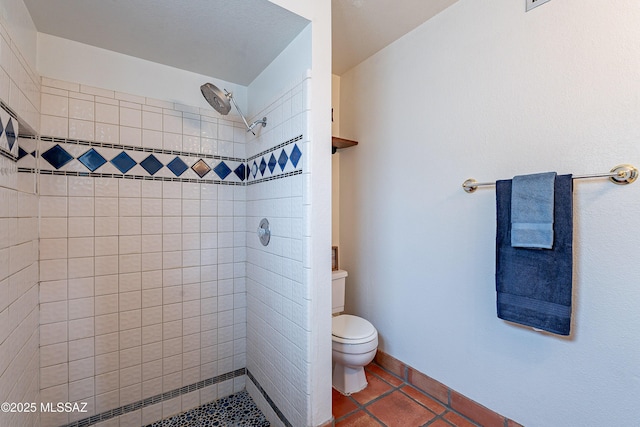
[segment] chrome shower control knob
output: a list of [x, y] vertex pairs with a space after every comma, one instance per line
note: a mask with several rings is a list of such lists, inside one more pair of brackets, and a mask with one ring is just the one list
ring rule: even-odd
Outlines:
[[271, 233], [268, 220], [264, 217], [260, 222], [257, 231], [258, 236], [260, 241], [263, 246], [267, 246], [269, 244], [270, 238]]

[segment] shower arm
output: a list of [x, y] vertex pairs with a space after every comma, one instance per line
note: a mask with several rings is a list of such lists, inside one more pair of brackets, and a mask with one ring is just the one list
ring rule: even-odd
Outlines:
[[265, 127], [267, 123], [267, 118], [265, 117], [261, 120], [255, 120], [250, 126], [244, 116], [244, 115], [233, 97], [233, 94], [225, 90], [225, 94], [227, 97], [233, 104], [240, 115], [247, 129], [247, 132], [251, 132], [255, 136], [255, 132], [253, 132], [253, 128], [258, 124], [262, 124], [263, 127]]

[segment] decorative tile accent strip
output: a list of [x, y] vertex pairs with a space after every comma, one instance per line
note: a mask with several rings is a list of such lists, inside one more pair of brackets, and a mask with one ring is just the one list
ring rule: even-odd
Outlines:
[[110, 161], [114, 166], [124, 174], [125, 174], [132, 168], [137, 164], [125, 151], [123, 151]]
[[19, 148], [17, 142], [19, 131], [19, 125], [17, 120], [10, 110], [5, 108], [5, 104], [0, 104], [0, 130], [0, 155], [16, 162], [19, 155]]
[[220, 178], [224, 180], [231, 172], [231, 170], [224, 162], [220, 162], [213, 170]]
[[212, 170], [211, 169], [202, 159], [199, 159], [192, 167], [192, 169], [197, 173], [200, 178], [202, 178], [208, 173]]
[[63, 427], [87, 427], [106, 420], [161, 402], [198, 390], [208, 386], [241, 376], [247, 373], [245, 367], [237, 370], [201, 381], [178, 389], [156, 395], [137, 402], [126, 405], [68, 424]]
[[95, 147], [109, 148], [113, 148], [121, 150], [130, 151], [145, 152], [157, 154], [164, 154], [184, 156], [196, 156], [208, 159], [224, 160], [239, 161], [243, 161], [244, 159], [232, 157], [204, 154], [197, 154], [190, 152], [143, 147], [112, 143], [106, 143], [83, 140], [51, 137], [41, 135], [40, 140], [49, 142], [73, 144]]
[[175, 157], [172, 161], [167, 164], [167, 168], [171, 170], [171, 172], [175, 174], [174, 175], [178, 177], [184, 173], [188, 168], [188, 167], [179, 157]]
[[43, 158], [56, 169], [59, 169], [71, 161], [74, 158], [58, 144], [42, 153], [41, 157]]
[[92, 148], [86, 152], [78, 158], [79, 161], [92, 172], [93, 172], [101, 166], [107, 162], [94, 148]]
[[287, 427], [293, 427], [291, 423], [287, 419], [285, 415], [284, 415], [262, 387], [248, 369], [246, 369], [246, 374], [251, 380], [274, 411], [283, 424]]
[[[37, 153], [35, 141], [39, 138], [21, 138], [20, 145], [14, 144], [15, 156], [10, 158], [18, 163], [18, 171], [25, 172], [58, 175], [169, 181], [238, 185], [248, 185], [274, 179], [285, 178], [302, 172], [302, 153], [296, 142], [303, 140], [301, 135], [245, 160], [237, 158], [183, 152], [86, 141], [47, 137], [40, 137], [41, 145], [41, 153]], [[83, 152], [77, 146], [91, 147]]]
[[140, 165], [152, 176], [156, 173], [163, 167], [163, 164], [152, 154], [151, 154], [141, 162], [140, 161]]
[[53, 171], [41, 170], [37, 171], [33, 168], [18, 167], [17, 171], [21, 173], [38, 173], [44, 175], [71, 176], [99, 178], [108, 178], [155, 181], [176, 182], [189, 183], [210, 184], [223, 185], [232, 185], [242, 186], [247, 185], [246, 183], [233, 181], [209, 180], [189, 178], [181, 178], [161, 177], [151, 176], [129, 175], [102, 173], [79, 172], [63, 171]]
[[302, 152], [298, 146], [297, 142], [302, 140], [302, 135], [297, 137], [262, 152], [247, 159], [245, 175], [246, 175], [247, 185], [265, 181], [274, 178], [281, 178], [302, 172], [302, 165], [300, 161], [302, 157]]
[[296, 137], [284, 142], [264, 151], [253, 156], [247, 159], [248, 162], [263, 156], [271, 152], [275, 151], [288, 145], [295, 142], [301, 141], [303, 137], [304, 136], [300, 135]]

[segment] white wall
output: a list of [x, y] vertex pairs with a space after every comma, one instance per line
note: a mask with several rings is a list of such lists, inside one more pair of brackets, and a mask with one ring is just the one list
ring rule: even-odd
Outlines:
[[[241, 109], [247, 110], [246, 87], [214, 78], [103, 49], [66, 39], [38, 32], [38, 70], [41, 75], [54, 79], [107, 89], [135, 95], [159, 99], [179, 104], [204, 108], [212, 110], [201, 94], [199, 88], [203, 83], [210, 82], [222, 89], [225, 88], [232, 92]], [[229, 117], [237, 115], [234, 108]]]
[[6, 30], [11, 36], [12, 40], [18, 51], [20, 51], [23, 57], [32, 68], [36, 66], [36, 45], [37, 33], [33, 21], [23, 0], [3, 0], [0, 4], [0, 17]]
[[[329, 216], [314, 217], [314, 213], [323, 211], [329, 194], [329, 138], [320, 136], [329, 130], [329, 114], [315, 114], [328, 111], [324, 103], [329, 99], [315, 95], [329, 90], [322, 70], [327, 64], [327, 57], [312, 62], [312, 53], [321, 50], [314, 42], [314, 29], [323, 28], [322, 23], [313, 21], [248, 87], [252, 120], [266, 116], [269, 124], [254, 138], [249, 134], [247, 149], [248, 158], [302, 135], [297, 145], [302, 150], [301, 174], [248, 186], [247, 191], [247, 347], [247, 367], [292, 425], [309, 426], [319, 425], [331, 419], [330, 346], [329, 268], [323, 264], [328, 259], [330, 240], [326, 239], [330, 224]], [[272, 222], [272, 242], [266, 248], [259, 245], [254, 231], [263, 216]], [[280, 420], [274, 417], [247, 382], [250, 393], [275, 425], [280, 425]], [[284, 149], [288, 154], [294, 144], [289, 144]]]
[[[247, 225], [247, 368], [290, 423], [296, 426], [309, 425], [308, 404], [312, 388], [308, 379], [313, 368], [309, 358], [313, 314], [310, 310], [310, 289], [312, 284], [307, 281], [304, 272], [306, 265], [303, 258], [305, 223], [309, 220], [304, 216], [303, 204], [305, 184], [310, 178], [306, 168], [310, 143], [306, 126], [309, 112], [302, 100], [308, 95], [309, 79], [302, 79], [265, 110], [264, 114], [272, 119], [270, 125], [260, 131], [259, 136], [247, 143], [247, 158], [259, 164], [263, 158], [267, 163], [272, 153], [277, 160], [282, 149], [289, 157], [296, 145], [303, 155], [297, 166], [298, 174], [287, 176], [285, 171], [294, 171], [290, 162], [283, 172], [277, 164], [272, 175], [267, 169], [266, 176], [275, 176], [280, 178], [261, 181], [262, 173], [250, 177], [247, 189]], [[262, 218], [267, 218], [271, 228], [271, 238], [267, 247], [261, 244], [255, 231]], [[261, 396], [249, 389], [254, 400], [260, 402]], [[270, 417], [270, 422], [279, 426], [280, 420]], [[303, 138], [277, 148], [299, 136]]]
[[497, 319], [495, 303], [495, 193], [492, 187], [467, 195], [460, 186], [470, 176], [483, 182], [548, 170], [575, 174], [603, 172], [620, 163], [640, 165], [639, 118], [640, 11], [635, 1], [553, 1], [525, 14], [523, 3], [509, 0], [462, 0], [341, 77], [341, 136], [361, 141], [357, 148], [341, 152], [341, 265], [348, 271], [347, 310], [365, 316], [379, 329], [381, 349], [495, 411], [528, 426], [636, 425], [638, 421], [637, 397], [640, 393], [640, 286], [640, 261], [634, 237], [640, 227], [640, 183], [620, 187], [603, 180], [576, 180], [574, 196], [574, 286], [572, 336], [566, 339], [539, 333]]
[[331, 3], [327, 0], [308, 2], [302, 2], [294, 0], [270, 0], [311, 21], [312, 25], [311, 47], [312, 51], [311, 60], [312, 66], [308, 102], [309, 112], [307, 126], [310, 142], [304, 170], [310, 174], [305, 184], [303, 206], [305, 218], [304, 244], [305, 280], [309, 285], [309, 305], [310, 321], [314, 326], [310, 331], [310, 344], [307, 352], [311, 369], [307, 372], [310, 391], [307, 407], [307, 425], [314, 426], [321, 425], [331, 419], [331, 336], [330, 309], [331, 299], [330, 284], [331, 206], [331, 160], [330, 156], [331, 126], [329, 118], [331, 103]]
[[[340, 246], [339, 232], [340, 226], [340, 206], [339, 202], [340, 198], [340, 154], [337, 150], [332, 156], [332, 246]], [[332, 136], [340, 136], [340, 77], [336, 75], [332, 75], [332, 107], [333, 111]]]
[[40, 77], [35, 70], [36, 60], [36, 44], [37, 32], [26, 7], [22, 0], [4, 0], [0, 4], [0, 99], [19, 117], [23, 133], [35, 134], [39, 127], [40, 87]]
[[256, 115], [259, 110], [264, 108], [281, 97], [284, 92], [291, 89], [292, 84], [299, 81], [311, 67], [311, 45], [312, 27], [309, 23], [300, 33], [254, 80], [247, 89], [250, 108], [247, 113], [250, 117]]

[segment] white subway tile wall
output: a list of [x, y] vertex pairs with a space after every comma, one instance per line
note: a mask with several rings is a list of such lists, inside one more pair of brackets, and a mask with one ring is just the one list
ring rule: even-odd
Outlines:
[[[42, 395], [58, 400], [58, 395], [89, 403], [87, 417], [246, 367], [245, 260], [245, 186], [205, 183], [115, 178], [105, 174], [123, 174], [108, 163], [100, 176], [40, 175], [42, 330]], [[122, 144], [126, 146], [178, 150], [199, 155], [201, 133], [214, 143], [207, 143], [207, 155], [219, 155], [216, 149], [225, 136], [217, 134], [220, 128], [233, 129], [239, 123], [219, 118], [205, 117], [178, 109], [153, 106], [144, 98], [43, 78], [43, 136]], [[168, 400], [157, 406], [120, 416], [120, 422], [149, 423], [243, 389], [244, 379], [232, 379]], [[43, 139], [40, 154], [59, 144], [75, 159], [89, 150], [89, 146]], [[43, 426], [69, 423], [81, 418], [57, 414], [41, 418]], [[40, 158], [41, 170], [89, 172], [74, 159], [75, 169], [58, 167]], [[101, 147], [99, 151], [108, 161], [123, 150]], [[244, 141], [234, 141], [230, 131], [229, 152]], [[142, 153], [134, 162], [140, 163], [149, 153]], [[72, 134], [72, 129], [81, 130], [84, 134]]]
[[[307, 425], [305, 403], [310, 392], [307, 379], [310, 360], [308, 348], [310, 326], [308, 319], [308, 288], [311, 284], [304, 275], [303, 254], [303, 221], [305, 221], [303, 206], [303, 183], [306, 178], [306, 171], [287, 178], [254, 183], [250, 180], [246, 188], [246, 201], [235, 206], [239, 213], [246, 212], [246, 283], [247, 287], [246, 300], [238, 301], [239, 305], [247, 305], [247, 369], [256, 379], [290, 425]], [[308, 118], [308, 109], [302, 101], [307, 95], [310, 79], [303, 78], [255, 117], [267, 116], [269, 124], [257, 137], [249, 141], [246, 147], [248, 159], [269, 158], [269, 154], [261, 154], [284, 141], [296, 140], [283, 150], [289, 157], [295, 145], [303, 154], [298, 163], [304, 164]], [[268, 246], [262, 246], [255, 232], [262, 217], [268, 218], [271, 230], [271, 239]]]
[[[33, 193], [22, 192], [16, 187], [17, 171], [12, 160], [0, 156], [0, 168], [4, 173], [0, 174], [0, 388], [5, 402], [38, 402], [39, 384], [39, 341], [38, 328], [39, 322], [38, 287], [37, 196]], [[36, 425], [39, 414], [7, 413], [2, 412], [0, 416], [0, 425]], [[49, 310], [44, 315], [54, 317], [59, 315]], [[56, 374], [45, 373], [45, 381]]]
[[[239, 374], [250, 364], [258, 381], [294, 426], [302, 421], [298, 393], [309, 393], [301, 364], [308, 363], [305, 281], [302, 256], [304, 160], [307, 130], [307, 81], [303, 77], [257, 116], [269, 115], [269, 123], [248, 146], [245, 129], [237, 116], [220, 117], [216, 112], [38, 76], [28, 65], [0, 21], [0, 100], [23, 125], [23, 131], [43, 138], [20, 137], [16, 146], [0, 159], [0, 396], [11, 402], [87, 402], [87, 413], [0, 414], [0, 425], [62, 425], [198, 383], [197, 389], [103, 421], [99, 425], [144, 425], [244, 389], [247, 377]], [[263, 215], [271, 220], [274, 232], [270, 247], [259, 247], [253, 230]]]
[[40, 83], [40, 77], [34, 70], [35, 64], [29, 64], [17, 47], [7, 30], [7, 25], [4, 21], [5, 17], [0, 17], [0, 99], [5, 106], [9, 106], [12, 110], [22, 121], [21, 125], [25, 126], [29, 133], [35, 133], [39, 130], [40, 124], [41, 90]]
[[[0, 103], [10, 109], [11, 114], [0, 108], [0, 120], [2, 129], [0, 133], [0, 393], [3, 402], [39, 402], [40, 375], [38, 269], [38, 199], [35, 193], [35, 176], [19, 174], [16, 164], [18, 136], [22, 131], [35, 132], [39, 126], [40, 89], [39, 78], [21, 54], [6, 30], [6, 23], [0, 20]], [[31, 426], [39, 424], [39, 413], [4, 412], [0, 413], [0, 425], [18, 425]], [[50, 357], [53, 367], [60, 358], [57, 349], [44, 355]], [[53, 381], [58, 373], [52, 368], [44, 373], [45, 381]], [[59, 315], [48, 307], [44, 315], [54, 318]], [[62, 248], [58, 247], [48, 247], [48, 253]], [[55, 293], [47, 296], [49, 301], [55, 300]], [[21, 118], [19, 125], [15, 115]]]

